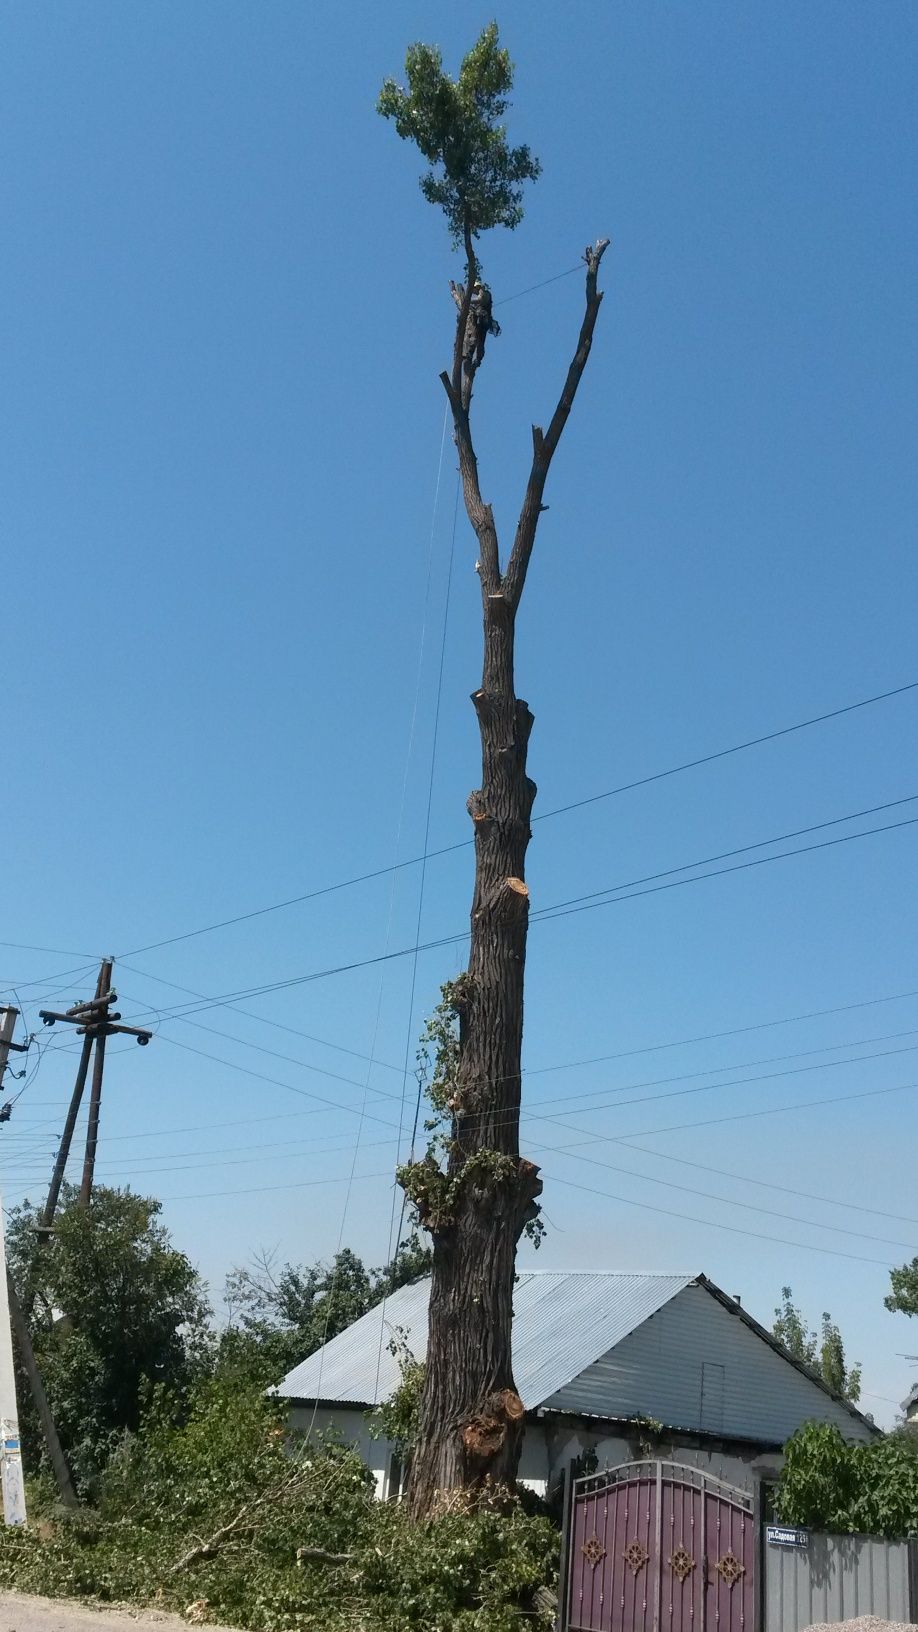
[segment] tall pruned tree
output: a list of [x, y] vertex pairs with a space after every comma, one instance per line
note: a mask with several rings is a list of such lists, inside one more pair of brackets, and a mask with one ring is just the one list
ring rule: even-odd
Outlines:
[[430, 166], [420, 180], [424, 197], [444, 210], [453, 241], [464, 252], [464, 283], [450, 286], [457, 311], [451, 366], [441, 376], [452, 415], [466, 511], [478, 542], [484, 633], [483, 674], [472, 698], [479, 724], [482, 756], [481, 786], [468, 797], [476, 855], [468, 969], [447, 991], [458, 1025], [458, 1042], [437, 1098], [449, 1125], [444, 1144], [400, 1170], [400, 1181], [434, 1243], [426, 1373], [418, 1441], [412, 1464], [410, 1502], [415, 1515], [431, 1511], [441, 1491], [516, 1478], [523, 1409], [514, 1385], [511, 1355], [512, 1298], [517, 1244], [523, 1229], [538, 1217], [539, 1171], [518, 1149], [524, 972], [529, 906], [525, 864], [536, 785], [527, 774], [527, 749], [534, 716], [515, 690], [514, 643], [516, 622], [543, 505], [546, 480], [586, 365], [602, 298], [596, 283], [607, 239], [585, 250], [585, 310], [573, 357], [548, 427], [532, 426], [532, 458], [512, 545], [503, 559], [492, 509], [482, 496], [472, 425], [473, 391], [492, 320], [490, 292], [480, 283], [476, 240], [497, 225], [515, 229], [522, 218], [523, 184], [538, 177], [540, 165], [526, 146], [511, 147], [503, 121], [513, 83], [513, 66], [491, 23], [465, 58], [455, 81], [444, 71], [439, 50], [417, 43], [407, 53], [405, 87], [386, 79], [377, 105], [403, 138], [414, 143]]

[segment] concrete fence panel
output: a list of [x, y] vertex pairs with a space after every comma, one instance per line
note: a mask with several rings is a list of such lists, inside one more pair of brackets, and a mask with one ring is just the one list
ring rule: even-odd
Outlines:
[[909, 1541], [890, 1541], [859, 1535], [828, 1535], [810, 1531], [806, 1547], [788, 1547], [764, 1544], [764, 1632], [798, 1632], [815, 1623], [831, 1623], [869, 1614], [896, 1622], [914, 1621], [918, 1606], [911, 1605], [909, 1553]]

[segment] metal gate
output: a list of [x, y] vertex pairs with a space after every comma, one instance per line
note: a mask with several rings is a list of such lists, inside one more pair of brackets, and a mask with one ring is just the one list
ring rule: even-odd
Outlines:
[[753, 1632], [755, 1543], [752, 1495], [685, 1465], [644, 1460], [579, 1479], [573, 1485], [569, 1511], [564, 1625], [570, 1632]]

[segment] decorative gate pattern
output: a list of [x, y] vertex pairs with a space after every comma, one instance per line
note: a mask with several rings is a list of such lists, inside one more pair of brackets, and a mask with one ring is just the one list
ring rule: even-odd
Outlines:
[[688, 1466], [646, 1460], [582, 1478], [574, 1483], [570, 1512], [565, 1625], [569, 1632], [753, 1632], [754, 1561], [753, 1496]]

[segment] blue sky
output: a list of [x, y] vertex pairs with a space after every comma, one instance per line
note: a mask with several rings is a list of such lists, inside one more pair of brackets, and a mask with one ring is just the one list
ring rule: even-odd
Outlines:
[[[163, 1195], [167, 1222], [213, 1283], [260, 1247], [311, 1260], [346, 1240], [375, 1263], [385, 1257], [406, 1059], [441, 982], [461, 968], [472, 871], [467, 847], [428, 863], [419, 939], [456, 939], [418, 959], [398, 958], [178, 1020], [176, 1004], [272, 984], [413, 945], [419, 919], [417, 867], [143, 954], [138, 948], [419, 855], [424, 839], [441, 646], [444, 670], [429, 828], [432, 848], [461, 842], [478, 753], [470, 694], [480, 667], [475, 544], [460, 511], [443, 644], [456, 477], [437, 374], [452, 344], [448, 278], [459, 273], [441, 218], [420, 199], [416, 158], [373, 113], [377, 87], [415, 37], [438, 41], [452, 67], [491, 14], [436, 5], [46, 3], [3, 15], [3, 528], [6, 541], [4, 907], [3, 989], [20, 991], [31, 1023], [44, 994], [83, 995], [94, 957], [115, 952], [126, 1019], [160, 1011], [152, 1047], [111, 1047], [99, 1175]], [[551, 412], [580, 320], [582, 278], [568, 273], [588, 238], [611, 236], [595, 351], [555, 466], [521, 618], [517, 685], [532, 707], [536, 814], [915, 680], [915, 11], [907, 4], [579, 3], [567, 8], [507, 3], [498, 16], [518, 69], [512, 129], [545, 163], [521, 228], [482, 245], [503, 328], [480, 376], [475, 406], [483, 485], [506, 537], [525, 476], [530, 423]], [[527, 995], [527, 1107], [583, 1129], [531, 1119], [523, 1131], [546, 1172], [544, 1267], [700, 1269], [767, 1320], [786, 1281], [814, 1320], [828, 1307], [866, 1368], [867, 1406], [885, 1421], [910, 1384], [918, 1332], [882, 1309], [888, 1266], [918, 1253], [914, 1192], [918, 1015], [913, 901], [915, 826], [532, 927]], [[915, 691], [803, 732], [535, 826], [528, 876], [536, 908], [915, 794]], [[43, 1035], [48, 1052], [2, 1137], [6, 1197], [41, 1193], [75, 1062], [70, 1038]], [[651, 1047], [831, 1009], [841, 1012], [649, 1053]], [[828, 831], [836, 836], [913, 815], [907, 806]]]

